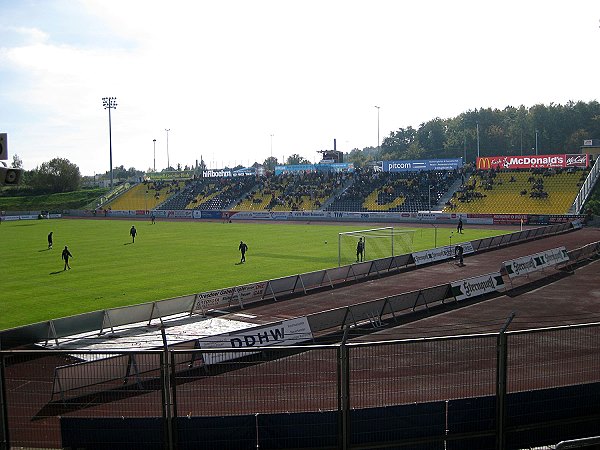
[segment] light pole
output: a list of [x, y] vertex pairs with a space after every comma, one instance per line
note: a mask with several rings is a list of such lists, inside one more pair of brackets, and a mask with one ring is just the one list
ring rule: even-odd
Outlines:
[[476, 125], [477, 137], [477, 157], [480, 157], [480, 138], [479, 129], [479, 125], [478, 121]]
[[436, 186], [429, 185], [428, 192], [428, 197], [429, 213], [431, 213], [431, 189], [435, 187]]
[[112, 144], [111, 121], [111, 109], [116, 109], [117, 104], [116, 101], [116, 97], [103, 97], [102, 100], [104, 109], [108, 109], [109, 115], [109, 137], [110, 171], [110, 183], [111, 189], [113, 186], [113, 176], [112, 153]]
[[153, 155], [153, 169], [155, 173], [156, 171], [156, 155], [155, 157], [156, 151], [155, 153], [156, 145], [156, 139], [153, 139], [154, 150]]
[[274, 134], [272, 134], [270, 135], [271, 153], [271, 159], [273, 155], [273, 138]]
[[463, 164], [467, 164], [467, 158], [466, 139], [466, 130], [467, 129], [463, 128], [463, 153], [464, 155]]
[[376, 149], [379, 149], [380, 141], [380, 114], [379, 116], [380, 110], [380, 106], [375, 106], [373, 107], [377, 108], [377, 144]]
[[538, 130], [535, 130], [535, 154], [537, 157], [538, 153]]
[[170, 130], [171, 129], [165, 129], [166, 133], [166, 140], [167, 158], [167, 170], [170, 170], [169, 150], [169, 147], [168, 134]]

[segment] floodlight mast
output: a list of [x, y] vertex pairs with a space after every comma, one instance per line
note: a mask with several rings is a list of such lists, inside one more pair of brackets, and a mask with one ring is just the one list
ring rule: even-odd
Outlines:
[[113, 174], [112, 153], [112, 144], [111, 121], [111, 109], [116, 109], [117, 104], [116, 101], [116, 97], [103, 97], [102, 100], [104, 109], [108, 109], [109, 115], [109, 145], [110, 167], [110, 187], [113, 188]]
[[155, 153], [156, 147], [156, 139], [153, 139], [154, 148], [153, 155], [153, 169], [155, 173], [156, 171], [156, 151]]
[[167, 170], [170, 170], [169, 150], [169, 142], [168, 138], [170, 129], [165, 129], [166, 133], [166, 141], [167, 159]]

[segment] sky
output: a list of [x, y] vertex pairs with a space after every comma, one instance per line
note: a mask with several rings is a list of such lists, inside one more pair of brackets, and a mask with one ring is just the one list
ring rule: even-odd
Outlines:
[[[320, 158], [319, 150], [332, 149], [334, 139], [342, 152], [374, 146], [395, 130], [476, 109], [599, 100], [600, 94], [600, 3], [596, 0], [412, 0], [156, 0], [0, 0], [0, 132], [8, 133], [9, 164], [16, 153], [28, 171], [56, 157], [69, 159], [86, 175], [105, 173], [110, 167], [110, 134], [113, 165], [145, 170], [196, 164], [202, 158], [211, 169], [260, 163], [272, 155], [281, 162], [294, 153], [316, 163]], [[116, 97], [117, 106], [109, 112], [103, 109], [103, 97]]]

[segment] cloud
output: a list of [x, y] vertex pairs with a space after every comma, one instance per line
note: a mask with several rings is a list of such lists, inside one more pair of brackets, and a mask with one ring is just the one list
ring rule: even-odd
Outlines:
[[13, 32], [23, 37], [25, 43], [29, 45], [34, 44], [38, 44], [43, 43], [47, 41], [49, 37], [47, 33], [37, 28], [25, 27], [8, 27], [8, 30]]

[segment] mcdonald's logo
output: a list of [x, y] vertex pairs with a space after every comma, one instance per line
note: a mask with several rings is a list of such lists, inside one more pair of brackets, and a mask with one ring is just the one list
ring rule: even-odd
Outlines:
[[480, 156], [477, 160], [476, 165], [477, 169], [486, 170], [491, 169], [491, 158], [486, 157], [482, 158]]

